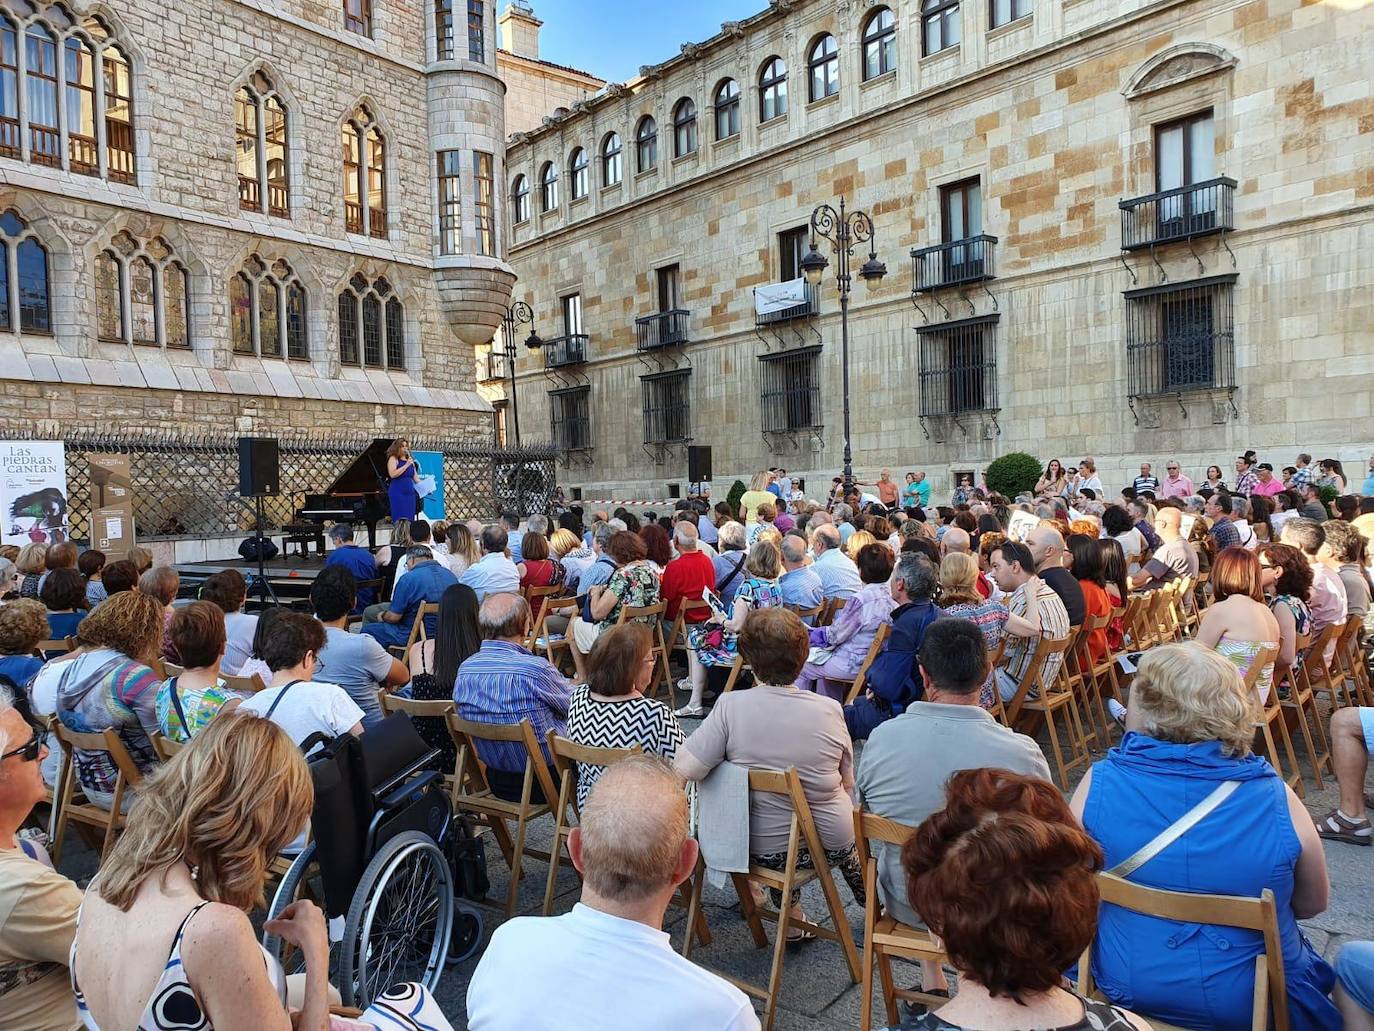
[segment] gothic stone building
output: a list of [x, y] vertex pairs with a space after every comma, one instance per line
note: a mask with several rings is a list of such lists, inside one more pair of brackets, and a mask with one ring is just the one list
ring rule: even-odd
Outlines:
[[871, 291], [855, 277], [850, 316], [852, 437], [859, 474], [926, 467], [943, 495], [954, 475], [1014, 449], [1069, 462], [1095, 455], [1105, 483], [1119, 486], [1137, 461], [1177, 456], [1194, 477], [1250, 448], [1279, 467], [1301, 450], [1365, 464], [1374, 356], [1374, 106], [1368, 59], [1374, 48], [1374, 5], [1275, 0], [777, 0], [771, 6], [514, 138], [507, 150], [510, 261], [547, 345], [519, 360], [519, 400], [527, 437], [550, 432], [564, 456], [565, 482], [591, 496], [660, 497], [686, 480], [685, 444], [712, 446], [717, 488], [766, 465], [825, 479], [840, 467], [842, 440], [841, 326], [831, 245], [818, 241], [831, 265], [814, 291], [800, 279], [813, 208], [842, 200], [872, 216], [874, 241], [854, 248], [855, 272], [873, 251], [888, 275]]

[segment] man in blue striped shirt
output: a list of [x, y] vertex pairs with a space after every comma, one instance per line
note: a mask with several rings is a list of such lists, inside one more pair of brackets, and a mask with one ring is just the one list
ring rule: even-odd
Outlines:
[[[519, 594], [490, 593], [481, 604], [479, 622], [484, 640], [479, 650], [460, 665], [453, 694], [458, 717], [479, 723], [515, 725], [529, 718], [547, 765], [553, 765], [544, 740], [549, 729], [564, 736], [572, 686], [552, 663], [529, 652], [522, 644], [529, 634], [532, 618], [528, 603]], [[486, 764], [488, 785], [499, 798], [519, 802], [528, 755], [521, 742], [475, 742], [478, 757]], [[537, 780], [531, 798], [536, 804], [544, 801]]]

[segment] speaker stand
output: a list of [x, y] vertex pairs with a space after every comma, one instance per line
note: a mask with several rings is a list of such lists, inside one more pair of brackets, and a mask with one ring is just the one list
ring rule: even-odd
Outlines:
[[255, 509], [255, 522], [257, 545], [257, 558], [260, 605], [266, 610], [269, 596], [273, 605], [279, 607], [280, 603], [265, 574], [265, 561], [264, 550], [265, 540], [263, 530], [264, 513], [262, 495], [254, 495]]

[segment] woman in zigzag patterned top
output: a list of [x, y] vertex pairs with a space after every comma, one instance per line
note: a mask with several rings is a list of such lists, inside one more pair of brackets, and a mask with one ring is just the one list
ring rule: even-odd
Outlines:
[[[644, 753], [661, 755], [671, 763], [685, 736], [673, 711], [642, 693], [654, 679], [656, 661], [652, 649], [652, 631], [641, 623], [626, 623], [602, 633], [590, 654], [588, 684], [577, 687], [572, 694], [567, 719], [567, 737], [579, 745], [600, 748], [630, 748], [638, 745]], [[580, 808], [604, 768], [599, 765], [578, 763], [577, 803]]]

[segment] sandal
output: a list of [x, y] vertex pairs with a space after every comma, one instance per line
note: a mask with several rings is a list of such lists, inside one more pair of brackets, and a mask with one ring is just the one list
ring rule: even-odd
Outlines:
[[788, 930], [786, 942], [789, 947], [817, 940], [817, 935], [813, 932], [801, 928], [793, 927]]
[[675, 715], [680, 718], [703, 718], [706, 714], [706, 710], [704, 706], [694, 706], [689, 704], [681, 707], [675, 710]]
[[1374, 843], [1374, 831], [1368, 819], [1357, 821], [1350, 820], [1339, 809], [1335, 809], [1317, 822], [1319, 836], [1324, 839], [1343, 842], [1361, 846], [1369, 846]]

